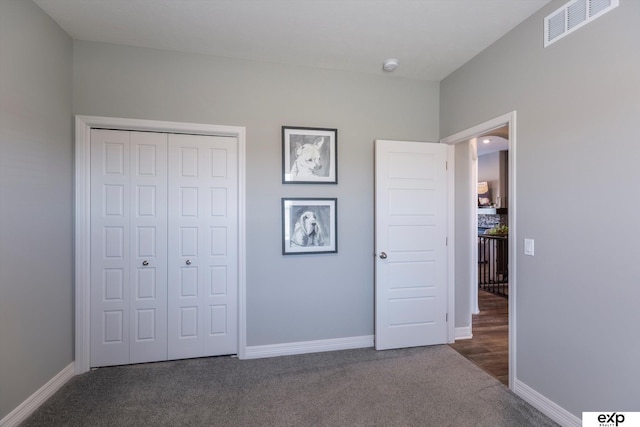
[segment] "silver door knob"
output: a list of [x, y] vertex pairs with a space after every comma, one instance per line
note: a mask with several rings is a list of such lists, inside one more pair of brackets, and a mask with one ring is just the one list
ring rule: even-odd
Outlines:
[[387, 254], [385, 252], [381, 252], [379, 255], [380, 259], [385, 259], [387, 258]]
[[146, 260], [145, 259], [142, 263], [143, 266], [148, 266], [149, 264], [150, 263]]
[[190, 260], [186, 260], [186, 265], [191, 265], [191, 261]]

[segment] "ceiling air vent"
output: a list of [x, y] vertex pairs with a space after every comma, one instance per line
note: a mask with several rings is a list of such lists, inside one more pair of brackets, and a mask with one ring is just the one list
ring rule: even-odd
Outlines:
[[573, 0], [558, 9], [544, 19], [544, 46], [546, 47], [579, 28], [618, 6], [619, 0]]

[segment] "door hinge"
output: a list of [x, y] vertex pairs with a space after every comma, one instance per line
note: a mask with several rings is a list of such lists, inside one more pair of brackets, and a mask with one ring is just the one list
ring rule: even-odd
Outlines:
[[445, 239], [445, 246], [448, 246], [448, 235]]
[[448, 170], [448, 161], [445, 161], [445, 170], [449, 171]]
[[445, 323], [448, 323], [448, 313], [446, 313], [445, 316]]

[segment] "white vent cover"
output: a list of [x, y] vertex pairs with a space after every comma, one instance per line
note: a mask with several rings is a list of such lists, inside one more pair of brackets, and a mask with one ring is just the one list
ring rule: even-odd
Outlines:
[[572, 0], [545, 18], [544, 23], [544, 46], [546, 47], [551, 44], [595, 19], [618, 6], [619, 0]]

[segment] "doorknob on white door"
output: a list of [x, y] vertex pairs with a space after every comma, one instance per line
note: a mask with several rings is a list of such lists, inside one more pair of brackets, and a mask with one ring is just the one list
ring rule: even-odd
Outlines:
[[186, 265], [191, 265], [191, 261], [190, 260], [186, 260]]
[[385, 252], [381, 252], [379, 255], [380, 259], [385, 259], [387, 258], [387, 254]]
[[142, 263], [143, 266], [148, 266], [149, 262], [146, 260], [145, 259]]

